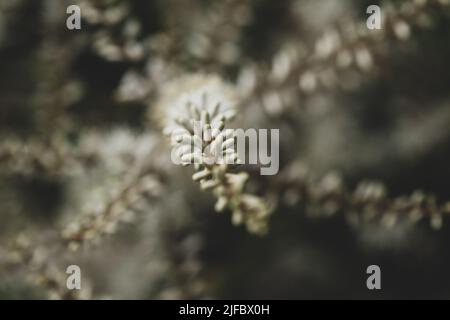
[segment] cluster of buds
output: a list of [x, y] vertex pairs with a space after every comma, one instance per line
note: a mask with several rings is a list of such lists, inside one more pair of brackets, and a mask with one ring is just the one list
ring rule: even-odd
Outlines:
[[104, 235], [112, 234], [117, 231], [119, 223], [134, 222], [135, 212], [142, 211], [145, 206], [145, 201], [159, 196], [162, 191], [162, 185], [158, 176], [149, 171], [127, 180], [126, 178], [116, 194], [101, 201], [96, 203], [96, 208], [88, 208], [85, 213], [77, 220], [67, 225], [62, 232], [62, 237], [67, 241], [70, 250], [75, 251], [84, 243], [98, 243]]
[[305, 98], [315, 94], [336, 90], [353, 90], [363, 83], [365, 74], [377, 76], [380, 72], [381, 61], [386, 61], [389, 54], [396, 52], [386, 47], [386, 40], [397, 44], [410, 39], [416, 29], [430, 28], [433, 24], [432, 16], [439, 12], [449, 10], [450, 0], [417, 0], [401, 2], [397, 5], [387, 4], [381, 8], [383, 17], [380, 29], [370, 30], [364, 22], [343, 21], [332, 27], [325, 30], [310, 49], [304, 42], [296, 45], [289, 44], [280, 49], [274, 56], [270, 69], [263, 71], [245, 66], [240, 72], [239, 81], [243, 96], [244, 106], [257, 99], [269, 115], [278, 116], [285, 114], [299, 104], [304, 105]]
[[[172, 155], [172, 161], [178, 164], [188, 165], [193, 163], [197, 165], [204, 164], [207, 169], [216, 164], [234, 164], [239, 162], [235, 146], [236, 143], [233, 129], [225, 130], [225, 121], [230, 119], [223, 115], [221, 119], [212, 123], [210, 117], [216, 117], [217, 110], [219, 106], [218, 104], [212, 114], [207, 111], [202, 111], [200, 115], [201, 121], [195, 120], [191, 120], [192, 130], [189, 130], [187, 126], [182, 126], [187, 121], [184, 119], [178, 119], [178, 123], [183, 127], [172, 134], [173, 142], [174, 147]], [[197, 109], [191, 108], [192, 116], [196, 118]]]
[[83, 17], [86, 21], [95, 31], [93, 38], [93, 47], [97, 54], [108, 61], [140, 61], [144, 59], [145, 55], [145, 48], [139, 40], [141, 33], [141, 23], [135, 18], [133, 18], [131, 10], [128, 4], [124, 1], [98, 1], [84, 0], [79, 4], [83, 13]]
[[191, 179], [199, 182], [202, 190], [211, 190], [217, 199], [215, 210], [219, 212], [229, 209], [232, 214], [232, 222], [236, 225], [245, 224], [250, 232], [263, 235], [267, 230], [268, 218], [271, 212], [270, 206], [260, 197], [245, 193], [245, 186], [249, 176], [244, 172], [238, 173], [230, 172], [233, 165], [241, 163], [236, 150], [235, 137], [232, 130], [225, 129], [226, 124], [236, 116], [236, 110], [232, 102], [227, 96], [228, 88], [217, 79], [208, 77], [202, 81], [198, 81], [191, 92], [180, 97], [177, 102], [166, 109], [165, 124], [164, 132], [172, 137], [171, 141], [173, 146], [172, 159], [175, 163], [185, 165], [194, 164], [196, 170]]
[[290, 207], [303, 202], [307, 214], [316, 216], [321, 215], [330, 216], [341, 212], [353, 226], [361, 223], [380, 222], [384, 227], [391, 228], [401, 222], [414, 224], [424, 220], [434, 229], [440, 229], [444, 223], [444, 218], [450, 214], [450, 201], [439, 205], [435, 196], [426, 194], [418, 189], [410, 195], [390, 198], [383, 184], [376, 182], [361, 181], [354, 191], [349, 190], [344, 184], [340, 176], [335, 173], [330, 173], [319, 179], [314, 178], [307, 168], [301, 164], [294, 164], [286, 169], [280, 176], [280, 181], [284, 181], [283, 202]]

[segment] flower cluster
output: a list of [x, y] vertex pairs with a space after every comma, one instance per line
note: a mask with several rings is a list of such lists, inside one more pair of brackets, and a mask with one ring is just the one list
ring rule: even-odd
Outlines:
[[[215, 210], [220, 212], [227, 208], [232, 212], [232, 222], [236, 225], [245, 224], [250, 232], [259, 234], [266, 233], [268, 218], [271, 212], [270, 206], [261, 198], [245, 192], [245, 188], [249, 175], [245, 172], [235, 173], [230, 170], [230, 163], [239, 161], [234, 145], [234, 137], [227, 134], [225, 127], [236, 115], [233, 99], [229, 88], [217, 78], [199, 76], [185, 80], [191, 89], [177, 98], [172, 105], [160, 105], [165, 113], [163, 117], [165, 134], [172, 136], [172, 145], [175, 153], [185, 165], [195, 162], [195, 172], [191, 179], [199, 182], [202, 190], [211, 190], [217, 199]], [[227, 157], [225, 162], [216, 162], [217, 151]], [[194, 130], [197, 123], [200, 123], [202, 134], [198, 135], [198, 130]], [[191, 148], [193, 142], [195, 150]]]
[[357, 225], [361, 223], [380, 222], [383, 226], [390, 228], [400, 222], [415, 223], [422, 221], [427, 221], [433, 229], [441, 229], [444, 217], [450, 215], [450, 202], [438, 204], [435, 196], [426, 194], [418, 189], [410, 195], [390, 198], [384, 185], [378, 182], [363, 181], [358, 184], [354, 191], [349, 190], [344, 184], [341, 177], [336, 173], [330, 172], [320, 179], [315, 178], [308, 168], [301, 163], [297, 163], [285, 169], [279, 178], [283, 183], [283, 202], [289, 207], [303, 201], [307, 214], [315, 216], [325, 215], [330, 216], [340, 212], [345, 214], [347, 220], [352, 224]]

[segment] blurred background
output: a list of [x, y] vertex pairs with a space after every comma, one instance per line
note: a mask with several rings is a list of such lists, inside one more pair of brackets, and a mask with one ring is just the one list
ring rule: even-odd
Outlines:
[[[160, 0], [138, 1], [116, 0], [0, 0], [0, 299], [349, 299], [450, 298], [449, 212], [450, 208], [450, 3], [446, 0], [369, 1], [353, 0], [251, 0]], [[237, 125], [243, 128], [280, 128], [280, 173], [275, 176], [259, 176], [259, 168], [243, 167], [251, 176], [247, 188], [268, 201], [274, 207], [266, 236], [251, 235], [243, 226], [233, 226], [229, 214], [214, 212], [214, 197], [191, 180], [192, 168], [177, 167], [170, 162], [170, 146], [154, 111], [172, 82], [186, 75], [218, 76], [236, 91], [238, 104]], [[67, 290], [65, 269], [74, 263], [82, 269], [82, 290]], [[366, 267], [375, 264], [381, 267], [381, 290], [366, 289]], [[382, 30], [369, 30], [366, 25], [368, 5], [381, 7]], [[81, 8], [81, 30], [68, 30], [66, 7], [74, 4]]]

